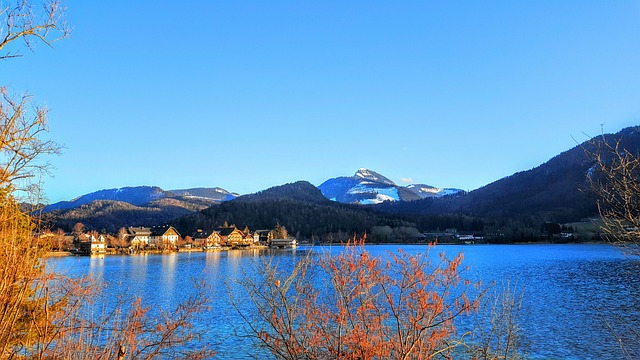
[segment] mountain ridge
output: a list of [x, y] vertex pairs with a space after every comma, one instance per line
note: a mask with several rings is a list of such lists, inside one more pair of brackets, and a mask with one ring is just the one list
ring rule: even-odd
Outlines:
[[[596, 149], [600, 141], [617, 142], [634, 153], [640, 153], [640, 126], [626, 128], [615, 134], [606, 134], [595, 137], [557, 155], [540, 165], [497, 180], [468, 193], [455, 189], [449, 193], [442, 189], [420, 184], [398, 186], [382, 175], [371, 170], [360, 168], [354, 176], [329, 179], [322, 184], [333, 182], [332, 192], [353, 198], [342, 202], [321, 188], [304, 181], [277, 186], [252, 194], [239, 196], [235, 199], [221, 202], [199, 197], [200, 193], [186, 189], [179, 195], [154, 187], [142, 187], [149, 201], [144, 204], [129, 207], [115, 201], [109, 202], [103, 198], [81, 205], [82, 211], [71, 209], [60, 209], [50, 212], [53, 224], [58, 216], [67, 226], [74, 221], [102, 223], [94, 215], [115, 212], [109, 227], [132, 225], [131, 219], [165, 223], [172, 216], [189, 216], [203, 212], [212, 216], [202, 221], [206, 224], [226, 217], [236, 222], [266, 224], [278, 219], [285, 223], [284, 216], [296, 216], [292, 226], [307, 235], [327, 232], [360, 230], [361, 226], [348, 227], [349, 218], [363, 226], [375, 223], [374, 219], [382, 219], [376, 213], [393, 217], [385, 220], [389, 224], [401, 224], [408, 221], [422, 231], [454, 227], [480, 230], [486, 220], [492, 220], [496, 229], [510, 222], [518, 222], [512, 228], [540, 229], [540, 224], [548, 221], [566, 223], [597, 215], [596, 199], [588, 192], [586, 176], [593, 169], [594, 161], [585, 153]], [[316, 228], [305, 227], [303, 219], [282, 207], [288, 206], [307, 217], [313, 217]], [[329, 224], [319, 225], [317, 219], [328, 222], [341, 222], [340, 228]], [[401, 198], [406, 201], [384, 201], [384, 196]], [[433, 192], [445, 194], [440, 196], [427, 196]], [[82, 196], [73, 201], [80, 202], [88, 199]], [[338, 221], [339, 213], [347, 218]], [[464, 225], [469, 220], [476, 225]], [[382, 200], [377, 204], [370, 200]], [[425, 193], [417, 196], [418, 191]]]
[[622, 147], [636, 153], [640, 153], [640, 125], [623, 129], [616, 134], [605, 134], [591, 138], [557, 155], [540, 165], [528, 170], [520, 171], [464, 194], [436, 201], [425, 199], [410, 203], [383, 204], [379, 209], [385, 212], [400, 214], [420, 214], [459, 213], [498, 219], [527, 217], [559, 222], [575, 221], [598, 214], [595, 196], [590, 193], [587, 175], [596, 163], [588, 154], [593, 153], [605, 140], [609, 144], [619, 142]]
[[391, 202], [404, 201], [413, 201], [430, 197], [439, 197], [458, 193], [464, 190], [449, 188], [439, 188], [422, 184], [413, 184], [405, 186], [399, 186], [389, 179], [378, 173], [372, 170], [364, 168], [360, 168], [353, 176], [349, 177], [342, 176], [326, 180], [318, 187], [324, 196], [331, 200], [342, 203], [346, 203], [366, 205], [374, 205], [389, 201]]
[[120, 201], [128, 203], [135, 206], [141, 206], [163, 198], [176, 198], [182, 200], [196, 198], [210, 199], [216, 202], [227, 201], [239, 196], [219, 187], [213, 188], [198, 188], [175, 190], [164, 190], [157, 186], [144, 186], [133, 186], [100, 190], [79, 196], [69, 201], [62, 201], [51, 204], [44, 207], [43, 212], [48, 212], [58, 210], [67, 210], [79, 207], [97, 200], [103, 200]]

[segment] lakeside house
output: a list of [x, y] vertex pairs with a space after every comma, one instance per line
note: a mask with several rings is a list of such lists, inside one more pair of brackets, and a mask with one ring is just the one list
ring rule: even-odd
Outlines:
[[[292, 238], [282, 238], [274, 239], [276, 234], [285, 234], [278, 237], [287, 236], [285, 232], [273, 230], [258, 230], [251, 232], [247, 226], [243, 231], [233, 226], [220, 227], [209, 231], [201, 229], [187, 236], [183, 239], [175, 228], [169, 225], [164, 226], [144, 227], [143, 226], [122, 228], [116, 237], [105, 234], [99, 234], [95, 231], [84, 233], [74, 233], [72, 243], [70, 240], [68, 247], [72, 253], [82, 255], [114, 253], [118, 252], [131, 253], [140, 251], [171, 250], [177, 251], [179, 248], [190, 249], [195, 247], [204, 250], [263, 247], [267, 246], [279, 248], [288, 248], [296, 245], [296, 241]], [[52, 248], [62, 249], [64, 239], [70, 237], [61, 231], [55, 234], [48, 232], [36, 235], [51, 244]]]
[[254, 239], [254, 243], [262, 245], [268, 245], [273, 236], [273, 231], [271, 230], [255, 230], [253, 234]]
[[283, 249], [296, 247], [297, 243], [295, 238], [287, 238], [285, 239], [271, 239], [269, 246], [273, 248], [278, 248]]
[[251, 245], [255, 245], [254, 242], [254, 238], [248, 228], [247, 228], [243, 231], [244, 237], [243, 239], [245, 244]]
[[127, 235], [126, 240], [130, 247], [136, 249], [140, 249], [144, 248], [149, 245], [149, 238], [151, 234], [150, 228], [142, 227], [128, 227], [127, 230]]
[[180, 237], [180, 235], [176, 229], [169, 225], [164, 225], [162, 226], [156, 226], [150, 228], [149, 245], [154, 246], [157, 248], [172, 247], [176, 247], [177, 244]]
[[81, 254], [106, 254], [106, 240], [104, 236], [100, 235], [96, 236], [95, 234], [87, 233], [78, 235], [74, 242], [75, 248], [75, 252]]
[[198, 229], [196, 232], [190, 235], [192, 239], [194, 245], [202, 247], [204, 249], [209, 249], [216, 248], [220, 247], [222, 243], [222, 239], [219, 233], [215, 231], [203, 231], [202, 229]]
[[224, 227], [222, 228], [218, 228], [214, 231], [219, 234], [221, 238], [221, 242], [224, 246], [237, 247], [245, 247], [250, 246], [253, 242], [253, 237], [248, 243], [243, 232], [234, 227]]

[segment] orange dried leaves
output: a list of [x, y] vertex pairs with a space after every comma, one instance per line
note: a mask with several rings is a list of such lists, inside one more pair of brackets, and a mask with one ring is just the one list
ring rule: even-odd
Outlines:
[[[257, 334], [262, 343], [280, 358], [343, 359], [405, 358], [429, 358], [446, 350], [449, 345], [447, 340], [456, 334], [453, 320], [456, 316], [476, 310], [478, 299], [469, 299], [466, 290], [472, 282], [461, 279], [459, 267], [463, 258], [461, 253], [449, 261], [442, 253], [438, 265], [432, 266], [429, 260], [428, 251], [422, 254], [409, 254], [401, 250], [385, 258], [372, 256], [364, 247], [364, 239], [353, 239], [338, 255], [315, 258], [308, 257], [298, 265], [301, 269], [295, 270], [295, 292], [281, 293], [282, 299], [271, 299], [264, 296], [270, 291], [263, 291], [260, 296], [251, 295], [261, 315], [267, 313], [264, 303], [256, 303], [255, 299], [265, 299], [271, 308], [268, 313], [280, 315], [263, 317], [266, 324], [258, 329]], [[307, 270], [315, 267], [320, 273], [321, 279], [307, 279]], [[275, 272], [274, 268], [266, 268], [266, 273]], [[267, 286], [275, 283], [266, 281]]]

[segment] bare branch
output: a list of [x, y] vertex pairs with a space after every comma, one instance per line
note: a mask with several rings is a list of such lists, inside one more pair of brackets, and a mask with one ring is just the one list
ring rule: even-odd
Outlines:
[[594, 164], [588, 176], [591, 190], [598, 198], [598, 207], [600, 214], [601, 229], [610, 241], [623, 246], [632, 253], [639, 253], [640, 237], [640, 155], [624, 147], [621, 139], [613, 141], [607, 140], [604, 135], [591, 141], [589, 149], [584, 149]]
[[0, 186], [5, 187], [13, 184], [15, 186], [17, 180], [28, 179], [43, 173], [48, 173], [49, 163], [35, 161], [44, 155], [59, 154], [61, 147], [52, 141], [40, 138], [48, 131], [47, 124], [47, 109], [33, 104], [31, 96], [25, 95], [15, 98], [10, 95], [6, 88], [2, 87], [0, 91]]
[[50, 46], [54, 42], [70, 36], [71, 30], [64, 18], [66, 7], [62, 6], [59, 0], [51, 0], [43, 1], [37, 6], [28, 0], [17, 0], [14, 5], [8, 4], [0, 9], [0, 25], [5, 26], [0, 29], [0, 59], [8, 59], [22, 56], [18, 50], [11, 51], [7, 49], [18, 40], [22, 40], [25, 46], [29, 49], [33, 51], [36, 43], [40, 42]]

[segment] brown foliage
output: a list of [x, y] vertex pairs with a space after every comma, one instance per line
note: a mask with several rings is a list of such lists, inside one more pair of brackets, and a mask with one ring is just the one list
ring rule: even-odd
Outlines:
[[8, 189], [0, 189], [0, 256], [2, 260], [0, 264], [0, 355], [6, 354], [13, 344], [28, 342], [30, 335], [29, 325], [38, 318], [36, 310], [39, 304], [33, 299], [34, 293], [32, 285], [43, 273], [42, 264], [37, 260], [43, 256], [45, 251], [31, 234], [33, 225], [29, 216], [21, 212], [18, 205], [11, 195]]
[[93, 317], [87, 315], [100, 308], [94, 302], [99, 299], [97, 287], [93, 284], [83, 281], [64, 279], [70, 285], [63, 308], [57, 312], [58, 316], [52, 319], [53, 329], [49, 338], [40, 339], [38, 345], [41, 350], [37, 354], [37, 358], [92, 359], [114, 359], [119, 352], [124, 352], [129, 359], [150, 359], [158, 357], [166, 357], [192, 359], [201, 359], [210, 357], [214, 354], [204, 347], [192, 349], [184, 347], [199, 338], [200, 334], [192, 332], [191, 322], [198, 313], [206, 309], [208, 300], [204, 293], [204, 286], [187, 300], [169, 312], [161, 312], [157, 315], [150, 315], [150, 307], [144, 307], [139, 298], [129, 304], [123, 299], [111, 310], [104, 309]]
[[[100, 295], [99, 288], [102, 284], [94, 284], [89, 278], [71, 279], [47, 270], [44, 258], [47, 248], [40, 238], [32, 235], [36, 227], [31, 217], [21, 211], [15, 196], [16, 190], [33, 190], [27, 182], [28, 187], [20, 188], [23, 183], [48, 168], [48, 163], [38, 162], [42, 155], [59, 153], [60, 147], [53, 142], [41, 138], [47, 130], [47, 109], [33, 105], [31, 95], [13, 96], [4, 86], [0, 89], [0, 358], [51, 359], [110, 359], [125, 353], [127, 357], [147, 359], [161, 356], [178, 358], [204, 358], [212, 354], [207, 350], [182, 347], [197, 338], [190, 326], [193, 317], [206, 308], [208, 300], [202, 289], [171, 312], [162, 312], [155, 317], [138, 300], [131, 304], [121, 302], [114, 309], [100, 311], [96, 305]], [[8, 46], [21, 39], [30, 50], [36, 42], [50, 43], [69, 34], [68, 28], [61, 17], [64, 12], [58, 1], [45, 1], [36, 5], [27, 0], [0, 3], [0, 60], [21, 56], [18, 52], [8, 50]], [[78, 227], [75, 234], [79, 234], [84, 230]]]
[[251, 330], [264, 346], [280, 359], [371, 359], [378, 358], [427, 359], [439, 354], [447, 357], [456, 345], [454, 320], [457, 316], [478, 310], [479, 297], [470, 298], [467, 291], [472, 284], [460, 278], [461, 254], [450, 260], [441, 255], [438, 263], [433, 264], [426, 254], [414, 255], [399, 251], [387, 259], [370, 255], [363, 246], [363, 241], [347, 243], [345, 250], [334, 256], [316, 256], [311, 254], [298, 262], [290, 276], [282, 275], [273, 263], [265, 262], [260, 280], [244, 279], [242, 284], [255, 308], [255, 313], [245, 313], [236, 306]]
[[130, 358], [148, 359], [160, 356], [187, 358], [205, 358], [212, 355], [208, 349], [185, 349], [184, 345], [197, 341], [199, 334], [192, 332], [191, 321], [201, 312], [208, 308], [208, 300], [205, 287], [201, 285], [194, 295], [176, 307], [174, 311], [153, 315], [137, 299], [131, 304], [122, 300], [112, 309], [101, 309], [96, 305], [101, 297], [100, 288], [105, 284], [96, 284], [89, 278], [71, 279], [47, 270], [43, 258], [47, 249], [39, 238], [32, 236], [33, 222], [27, 214], [22, 213], [8, 189], [2, 189], [0, 201], [0, 255], [3, 259], [0, 263], [0, 358], [10, 358], [20, 356], [36, 359], [115, 359], [115, 352], [122, 347]]

